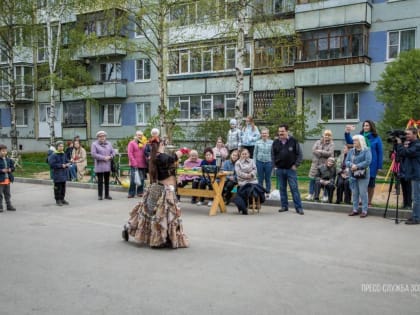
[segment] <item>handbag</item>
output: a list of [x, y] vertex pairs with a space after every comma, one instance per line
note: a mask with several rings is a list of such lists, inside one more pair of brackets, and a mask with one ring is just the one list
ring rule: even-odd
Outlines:
[[[357, 179], [362, 179], [366, 178], [366, 169], [364, 168], [362, 169], [358, 169], [354, 171], [353, 172], [353, 177]], [[352, 163], [354, 163], [354, 156], [355, 152], [352, 157]]]
[[117, 171], [116, 164], [113, 158], [109, 161], [111, 161], [111, 172], [114, 173]]
[[366, 178], [366, 169], [359, 169], [353, 172], [353, 177], [357, 179], [362, 179]]

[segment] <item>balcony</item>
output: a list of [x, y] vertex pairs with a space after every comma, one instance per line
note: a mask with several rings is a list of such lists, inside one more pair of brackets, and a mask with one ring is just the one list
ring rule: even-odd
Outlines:
[[294, 73], [295, 77], [295, 85], [299, 87], [334, 85], [353, 84], [359, 83], [364, 84], [370, 84], [370, 59], [366, 57], [350, 57], [346, 58], [333, 60], [321, 60], [303, 63], [299, 64], [295, 64], [295, 69]]
[[296, 6], [295, 13], [295, 27], [296, 31], [300, 31], [323, 28], [353, 24], [371, 24], [372, 9], [370, 0], [333, 0], [313, 2], [300, 0]]
[[[16, 85], [16, 102], [20, 103], [25, 102], [30, 102], [34, 100], [33, 86], [31, 85]], [[11, 91], [9, 86], [3, 86], [2, 88], [1, 86], [0, 96], [0, 100], [9, 100], [11, 97]]]
[[99, 57], [116, 56], [125, 56], [127, 55], [127, 51], [124, 45], [120, 42], [116, 42], [115, 44], [103, 44], [105, 45], [99, 44], [95, 46], [85, 47], [84, 47], [77, 53], [77, 57], [80, 59], [93, 58]]
[[98, 82], [94, 85], [82, 86], [72, 90], [64, 92], [62, 100], [67, 101], [83, 99], [90, 98], [96, 99], [117, 98], [127, 98], [127, 84], [126, 80], [120, 80], [118, 81], [112, 81]]

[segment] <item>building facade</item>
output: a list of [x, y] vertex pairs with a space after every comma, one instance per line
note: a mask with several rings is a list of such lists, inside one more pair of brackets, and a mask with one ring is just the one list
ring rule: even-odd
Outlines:
[[[244, 113], [260, 117], [272, 103], [274, 96], [280, 91], [295, 97], [299, 106], [308, 106], [317, 113], [311, 125], [324, 120], [326, 128], [331, 129], [340, 150], [345, 125], [354, 124], [359, 128], [365, 119], [380, 120], [384, 107], [375, 98], [376, 84], [388, 63], [393, 61], [401, 51], [419, 48], [420, 0], [255, 0], [246, 12], [251, 19], [246, 22], [244, 64]], [[109, 45], [101, 48], [84, 47], [76, 56], [92, 76], [92, 82], [72, 90], [59, 90], [56, 95], [57, 109], [55, 128], [56, 136], [65, 140], [78, 135], [84, 140], [91, 141], [98, 130], [107, 130], [110, 139], [114, 140], [134, 134], [136, 129], [144, 129], [149, 119], [156, 114], [160, 100], [158, 74], [152, 60], [145, 55], [117, 45]], [[177, 122], [190, 131], [205, 119], [232, 118], [235, 113], [235, 72], [238, 50], [236, 37], [220, 31], [217, 27], [204, 26], [206, 18], [197, 3], [175, 7], [168, 18], [178, 26], [169, 29], [168, 96], [168, 107], [180, 106], [180, 116]], [[29, 49], [15, 60], [15, 77], [20, 90], [16, 112], [19, 143], [23, 151], [45, 151], [49, 135], [47, 117], [49, 110], [49, 90], [35, 89], [30, 79], [36, 63], [46, 62], [45, 47], [39, 44], [36, 53]], [[73, 15], [73, 23], [83, 23], [85, 33], [106, 37], [110, 34], [101, 11]], [[0, 100], [1, 143], [10, 144], [10, 111], [5, 100]], [[237, 13], [232, 1], [214, 0], [220, 16], [235, 21]], [[141, 45], [145, 35], [132, 31], [124, 35], [131, 41]], [[315, 137], [304, 142], [304, 156], [309, 157]], [[8, 83], [1, 81], [0, 89], [8, 89]], [[235, 32], [237, 25], [233, 22], [232, 28]], [[264, 18], [257, 18], [264, 11]], [[6, 61], [0, 58], [0, 66]], [[292, 40], [297, 35], [299, 41]]]

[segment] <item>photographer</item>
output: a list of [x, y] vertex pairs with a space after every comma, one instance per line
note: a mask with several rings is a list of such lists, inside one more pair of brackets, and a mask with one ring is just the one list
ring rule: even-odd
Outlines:
[[404, 130], [395, 130], [394, 131], [388, 132], [389, 136], [386, 142], [393, 144], [393, 149], [390, 154], [390, 157], [393, 162], [391, 171], [395, 179], [396, 177], [395, 187], [397, 195], [399, 195], [399, 190], [401, 186], [403, 196], [403, 209], [411, 209], [412, 200], [411, 183], [410, 179], [406, 179], [406, 173], [403, 167], [403, 159], [397, 152], [398, 142], [397, 144], [396, 138], [399, 138], [403, 143], [406, 139]]
[[412, 214], [411, 218], [406, 221], [406, 224], [412, 225], [420, 223], [420, 141], [418, 138], [418, 131], [415, 127], [411, 127], [406, 129], [406, 140], [403, 145], [400, 136], [395, 139], [397, 143], [397, 153], [402, 159], [402, 167], [406, 175], [406, 179], [411, 180], [413, 207]]

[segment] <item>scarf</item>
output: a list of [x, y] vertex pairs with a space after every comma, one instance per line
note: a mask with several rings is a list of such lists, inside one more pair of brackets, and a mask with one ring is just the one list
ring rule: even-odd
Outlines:
[[370, 145], [369, 137], [371, 133], [372, 132], [363, 132], [363, 135], [365, 139], [367, 147], [369, 147], [370, 149], [371, 143]]

